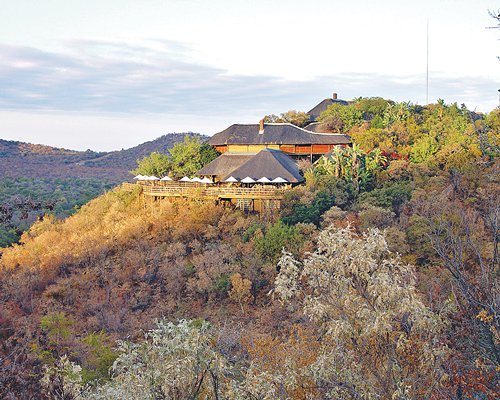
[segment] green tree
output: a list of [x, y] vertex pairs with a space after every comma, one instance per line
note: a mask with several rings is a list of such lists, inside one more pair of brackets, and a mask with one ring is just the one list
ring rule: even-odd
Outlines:
[[282, 113], [278, 116], [273, 114], [264, 116], [264, 123], [290, 123], [297, 126], [302, 127], [308, 124], [310, 120], [310, 116], [304, 112], [293, 110], [289, 110], [288, 112]]
[[347, 133], [353, 127], [362, 123], [363, 121], [363, 112], [355, 107], [355, 105], [343, 105], [338, 103], [334, 103], [327, 108], [318, 118], [319, 122], [328, 127], [333, 128], [329, 131], [333, 131], [335, 127], [339, 133]]
[[141, 174], [142, 175], [162, 177], [166, 175], [170, 168], [170, 159], [167, 155], [157, 152], [152, 152], [149, 156], [145, 156], [142, 160], [137, 160], [138, 166], [136, 169], [131, 171], [132, 174], [137, 175]]
[[192, 176], [197, 171], [203, 167], [204, 163], [208, 163], [217, 157], [217, 152], [211, 148], [211, 146], [201, 143], [199, 138], [195, 136], [185, 136], [184, 141], [180, 143], [176, 143], [170, 150], [170, 160], [169, 173], [173, 176], [171, 177], [179, 178], [183, 176]]
[[274, 263], [279, 259], [282, 250], [285, 248], [289, 250], [297, 250], [303, 240], [296, 227], [286, 225], [281, 220], [267, 227], [263, 236], [255, 238], [255, 246], [258, 253], [263, 260]]
[[138, 161], [138, 168], [132, 171], [131, 174], [154, 175], [160, 177], [168, 175], [174, 178], [180, 178], [183, 176], [191, 176], [205, 165], [215, 159], [219, 154], [209, 145], [200, 141], [199, 137], [195, 136], [186, 135], [183, 142], [177, 143], [170, 149], [168, 155], [154, 152], [149, 156], [144, 157], [141, 161]]

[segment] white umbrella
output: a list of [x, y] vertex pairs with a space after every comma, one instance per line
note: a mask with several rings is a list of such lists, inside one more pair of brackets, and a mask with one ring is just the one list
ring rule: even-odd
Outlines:
[[153, 181], [154, 180], [159, 180], [159, 178], [155, 176], [149, 176], [149, 178], [148, 179]]
[[165, 176], [159, 180], [164, 181], [172, 181], [172, 179], [170, 177], [166, 176]]
[[185, 176], [179, 180], [182, 182], [190, 182], [192, 181], [189, 177]]
[[271, 181], [274, 183], [287, 183], [289, 182], [285, 179], [281, 177], [278, 177], [274, 179]]
[[141, 180], [143, 179], [143, 175], [138, 175], [136, 176], [132, 179]]
[[198, 177], [195, 177], [191, 179], [192, 182], [196, 182], [200, 183], [201, 181], [202, 180]]
[[214, 182], [210, 179], [211, 178], [206, 177], [205, 177], [199, 181], [201, 182], [199, 183], [209, 184]]
[[252, 178], [248, 176], [244, 178], [241, 181], [241, 183], [255, 183], [256, 181]]
[[271, 180], [266, 177], [263, 177], [259, 179], [258, 178], [257, 182], [262, 183], [271, 183]]
[[225, 182], [229, 182], [231, 183], [238, 182], [238, 180], [232, 176], [231, 176], [224, 181]]

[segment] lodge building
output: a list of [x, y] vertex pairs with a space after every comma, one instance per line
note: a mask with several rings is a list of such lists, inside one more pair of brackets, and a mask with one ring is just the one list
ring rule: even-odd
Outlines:
[[262, 119], [259, 124], [234, 124], [221, 132], [217, 133], [209, 139], [208, 143], [214, 147], [220, 153], [226, 153], [226, 152], [238, 154], [245, 153], [256, 153], [266, 148], [280, 151], [294, 158], [309, 158], [313, 161], [332, 150], [334, 147], [339, 145], [343, 146], [350, 145], [351, 142], [349, 137], [343, 134], [325, 133], [319, 133], [287, 123], [265, 123]]
[[144, 186], [143, 193], [154, 198], [169, 197], [191, 197], [211, 199], [246, 209], [261, 212], [266, 209], [279, 208], [284, 191], [305, 181], [296, 163], [300, 159], [308, 159], [312, 163], [338, 146], [350, 146], [351, 142], [349, 136], [338, 133], [321, 133], [321, 124], [317, 122], [318, 115], [333, 103], [347, 104], [347, 102], [337, 99], [335, 92], [333, 98], [324, 100], [307, 113], [311, 116], [310, 124], [303, 128], [287, 123], [264, 123], [263, 119], [257, 124], [234, 124], [222, 131], [213, 135], [208, 141], [221, 155], [195, 173], [195, 178], [184, 177], [179, 183], [166, 178], [171, 182], [151, 183]]

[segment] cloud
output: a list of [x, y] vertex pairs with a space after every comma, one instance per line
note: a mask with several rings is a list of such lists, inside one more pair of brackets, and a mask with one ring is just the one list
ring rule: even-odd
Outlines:
[[[379, 96], [400, 101], [425, 102], [425, 76], [402, 74], [398, 76], [362, 73], [346, 73], [320, 77], [307, 81], [292, 81], [273, 76], [252, 76], [230, 75], [224, 69], [197, 63], [189, 45], [173, 41], [153, 40], [132, 43], [92, 40], [73, 40], [65, 43], [65, 50], [58, 53], [32, 48], [0, 45], [0, 110], [55, 110], [65, 112], [141, 114], [145, 113], [178, 114], [202, 116], [254, 115], [282, 112], [292, 108], [306, 111], [336, 90], [342, 98], [350, 99], [361, 96]], [[486, 112], [497, 105], [496, 83], [484, 77], [451, 78], [445, 75], [431, 75], [430, 101], [443, 98], [448, 102], [465, 102], [469, 106]]]

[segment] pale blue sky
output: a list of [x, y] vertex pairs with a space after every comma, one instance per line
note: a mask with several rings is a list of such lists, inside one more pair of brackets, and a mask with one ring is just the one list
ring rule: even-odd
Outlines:
[[486, 29], [495, 23], [487, 13], [500, 7], [498, 1], [480, 0], [360, 1], [311, 0], [266, 1], [94, 0], [0, 0], [0, 138], [34, 142], [79, 149], [109, 150], [132, 146], [170, 132], [191, 131], [212, 134], [235, 122], [255, 122], [265, 114], [295, 109], [306, 111], [335, 90], [344, 100], [362, 96], [376, 96], [425, 104], [426, 25], [429, 20], [430, 44], [430, 102], [442, 97], [447, 102], [465, 103], [469, 108], [487, 112], [497, 106], [500, 85], [499, 30]]

